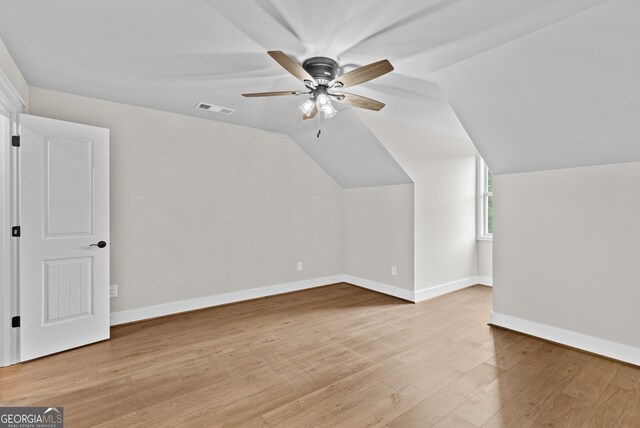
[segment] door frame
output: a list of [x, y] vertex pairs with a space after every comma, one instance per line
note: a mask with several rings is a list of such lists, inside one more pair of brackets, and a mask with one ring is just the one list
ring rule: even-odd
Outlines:
[[0, 158], [0, 185], [1, 189], [0, 214], [0, 343], [0, 367], [11, 365], [19, 362], [19, 329], [11, 327], [11, 318], [19, 315], [19, 287], [18, 268], [19, 240], [11, 238], [11, 227], [19, 224], [19, 206], [18, 193], [19, 183], [18, 179], [19, 149], [11, 145], [11, 136], [20, 134], [19, 115], [25, 110], [27, 105], [1, 68], [0, 70], [0, 113], [9, 118], [9, 125], [6, 130], [2, 127]]

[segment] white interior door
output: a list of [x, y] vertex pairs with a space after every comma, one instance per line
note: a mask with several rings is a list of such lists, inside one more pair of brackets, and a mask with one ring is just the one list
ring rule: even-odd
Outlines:
[[19, 264], [20, 286], [20, 360], [24, 361], [109, 338], [109, 130], [100, 128], [21, 114], [20, 175], [20, 258]]

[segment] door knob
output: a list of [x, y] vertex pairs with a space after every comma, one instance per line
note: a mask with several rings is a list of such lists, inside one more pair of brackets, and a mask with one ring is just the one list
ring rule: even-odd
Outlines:
[[104, 241], [99, 241], [98, 243], [94, 244], [90, 244], [90, 246], [96, 246], [100, 248], [103, 248], [107, 246], [107, 243]]

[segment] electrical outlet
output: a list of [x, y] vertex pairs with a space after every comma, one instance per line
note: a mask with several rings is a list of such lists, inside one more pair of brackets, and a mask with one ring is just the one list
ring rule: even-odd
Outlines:
[[298, 261], [297, 264], [297, 271], [301, 271], [303, 270], [303, 266], [302, 261]]
[[117, 297], [118, 293], [118, 285], [110, 285], [110, 298]]
[[397, 274], [397, 266], [391, 266], [391, 274], [392, 276], [396, 276]]

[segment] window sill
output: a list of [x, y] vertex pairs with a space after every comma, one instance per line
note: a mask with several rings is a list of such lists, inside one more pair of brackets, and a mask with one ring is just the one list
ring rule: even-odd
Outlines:
[[483, 241], [492, 242], [493, 240], [493, 236], [489, 235], [487, 236], [481, 236], [477, 237], [478, 242], [479, 241]]

